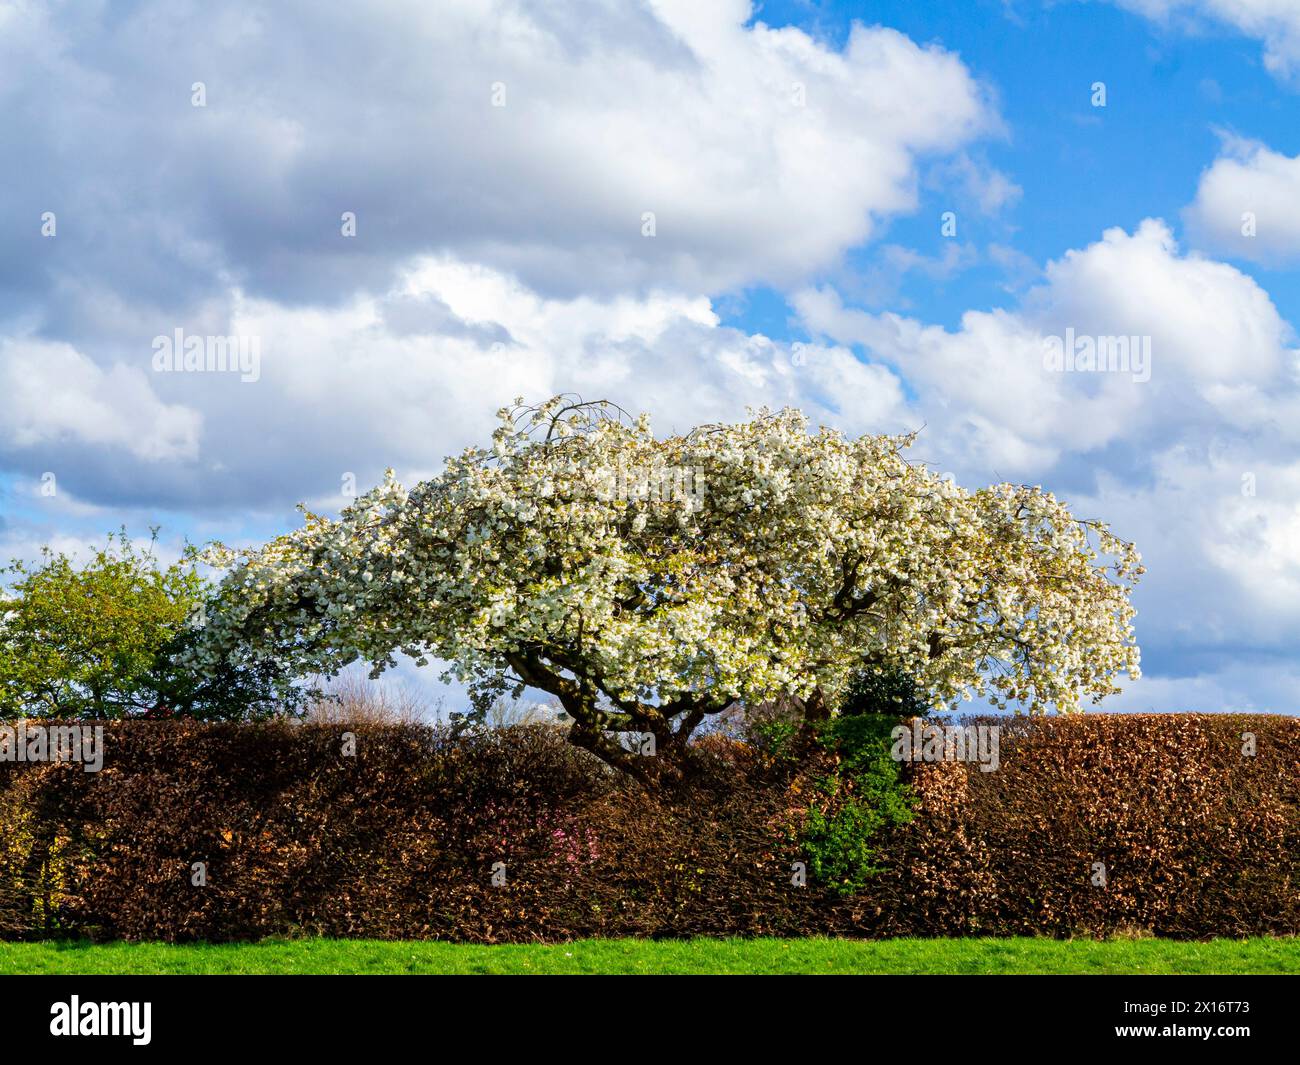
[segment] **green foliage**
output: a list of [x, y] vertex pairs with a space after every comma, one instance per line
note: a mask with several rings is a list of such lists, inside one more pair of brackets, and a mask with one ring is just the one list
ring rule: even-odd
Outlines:
[[160, 651], [179, 635], [202, 598], [202, 580], [191, 569], [156, 567], [150, 554], [138, 552], [124, 533], [114, 537], [81, 569], [67, 555], [45, 548], [41, 563], [31, 568], [18, 561], [3, 571], [13, 576], [0, 621], [0, 711], [7, 715], [75, 717], [118, 717], [152, 708], [156, 692], [150, 676], [158, 670]]
[[79, 567], [69, 555], [46, 548], [38, 565], [15, 562], [0, 571], [9, 576], [8, 587], [0, 592], [0, 717], [116, 718], [140, 716], [189, 716], [209, 718], [265, 716], [280, 697], [275, 685], [279, 671], [272, 665], [230, 667], [201, 678], [183, 666], [185, 652], [196, 641], [209, 604], [210, 590], [191, 557], [164, 567], [154, 558], [153, 547], [138, 550], [124, 532], [109, 536], [106, 545]]
[[923, 691], [912, 676], [904, 671], [889, 665], [869, 665], [861, 669], [848, 684], [840, 700], [839, 708], [841, 715], [886, 714], [895, 717], [927, 716], [931, 708]]
[[824, 803], [808, 809], [802, 827], [801, 839], [813, 879], [847, 896], [860, 890], [882, 869], [876, 860], [881, 843], [888, 830], [909, 822], [914, 814], [911, 790], [902, 781], [899, 764], [890, 757], [890, 732], [897, 719], [868, 713], [850, 716], [841, 715], [820, 725], [818, 741], [839, 756], [835, 771], [818, 782]]
[[797, 743], [800, 727], [798, 722], [780, 719], [772, 719], [751, 723], [747, 733], [750, 741], [770, 758], [773, 764], [788, 765], [798, 759]]

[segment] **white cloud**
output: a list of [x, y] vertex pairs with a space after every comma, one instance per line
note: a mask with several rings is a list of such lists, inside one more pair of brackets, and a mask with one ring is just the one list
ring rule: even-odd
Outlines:
[[1290, 158], [1256, 142], [1230, 138], [1225, 143], [1223, 152], [1201, 176], [1195, 200], [1185, 212], [1191, 230], [1203, 245], [1225, 254], [1268, 264], [1300, 261], [1300, 156]]
[[1197, 23], [1225, 24], [1243, 35], [1263, 41], [1265, 47], [1264, 62], [1268, 70], [1281, 79], [1290, 79], [1300, 72], [1300, 7], [1292, 0], [1111, 0], [1120, 6], [1162, 23], [1197, 27]]
[[1175, 712], [1300, 713], [1300, 671], [1283, 662], [1244, 657], [1240, 660], [1225, 663], [1222, 667], [1188, 674], [1159, 676], [1144, 674], [1141, 679], [1126, 686], [1122, 693], [1107, 700], [1101, 709], [1117, 712], [1139, 713], [1154, 710], [1158, 712]]
[[1103, 516], [1142, 548], [1149, 568], [1139, 592], [1143, 631], [1150, 641], [1165, 648], [1180, 645], [1194, 653], [1222, 646], [1274, 649], [1291, 645], [1300, 637], [1300, 486], [1300, 460], [1293, 447], [1281, 446], [1266, 433], [1248, 434], [1221, 430], [1190, 432], [1142, 455], [1139, 479], [1103, 472], [1092, 487], [1070, 493], [1071, 500], [1086, 512]]
[[[967, 311], [955, 332], [890, 313], [876, 314], [844, 307], [832, 288], [806, 290], [794, 302], [809, 330], [842, 343], [861, 344], [890, 365], [919, 393], [918, 406], [931, 425], [943, 426], [945, 461], [1013, 476], [1047, 468], [1063, 456], [1093, 452], [1117, 441], [1135, 441], [1164, 431], [1170, 419], [1238, 423], [1257, 422], [1276, 400], [1275, 385], [1291, 367], [1290, 331], [1263, 290], [1251, 278], [1224, 263], [1181, 253], [1166, 225], [1149, 219], [1132, 234], [1114, 228], [1086, 249], [1070, 251], [1046, 267], [1044, 283], [1030, 291], [1015, 310]], [[1064, 338], [1071, 328], [1078, 337], [1151, 337], [1150, 381], [1135, 373], [1061, 373], [1045, 367], [1044, 355], [1049, 336]]]
[[[58, 205], [68, 251], [52, 265], [53, 275], [84, 274], [160, 304], [212, 290], [218, 275], [256, 296], [331, 302], [367, 285], [382, 289], [407, 260], [419, 254], [449, 254], [513, 273], [547, 294], [665, 289], [713, 293], [749, 283], [798, 284], [874, 234], [882, 218], [915, 208], [918, 159], [952, 153], [1000, 126], [986, 95], [957, 56], [883, 27], [854, 26], [840, 51], [798, 30], [750, 23], [750, 3], [591, 0], [570, 4], [394, 1], [365, 14], [315, 3], [289, 2], [248, 10], [198, 6], [179, 18], [170, 3], [153, 0], [112, 14], [100, 5], [20, 8], [0, 43], [0, 126], [9, 132], [9, 151], [60, 177], [55, 187], [33, 183], [13, 199]], [[1012, 195], [1006, 179], [968, 163], [964, 176], [989, 203]], [[357, 237], [339, 236], [343, 211], [357, 213]], [[190, 107], [190, 85], [204, 80], [208, 105]], [[646, 212], [655, 214], [655, 236], [642, 235]], [[25, 249], [47, 262], [51, 246]]]
[[[1047, 265], [1043, 281], [1011, 309], [967, 312], [956, 331], [908, 318], [847, 307], [832, 288], [809, 289], [797, 297], [796, 306], [810, 330], [840, 343], [861, 345], [906, 378], [916, 417], [926, 422], [917, 453], [968, 483], [1011, 478], [1046, 484], [1084, 515], [1103, 519], [1142, 549], [1149, 571], [1137, 593], [1138, 636], [1158, 677], [1136, 686], [1116, 704], [1129, 709], [1242, 707], [1297, 709], [1296, 696], [1283, 686], [1254, 677], [1242, 661], [1249, 654], [1257, 672], [1290, 655], [1300, 635], [1300, 386], [1292, 332], [1259, 284], [1227, 264], [1180, 251], [1164, 223], [1148, 219], [1131, 234], [1117, 229]], [[1045, 372], [1043, 340], [1068, 328], [1095, 336], [1144, 334], [1152, 337], [1152, 375], [1145, 384], [1124, 375]]]
[[[0, 47], [0, 123], [9, 153], [28, 161], [0, 206], [0, 229], [30, 236], [0, 248], [0, 276], [22, 278], [0, 370], [15, 382], [0, 407], [5, 468], [30, 476], [56, 463], [74, 496], [92, 503], [190, 507], [205, 513], [333, 493], [343, 472], [372, 473], [388, 463], [426, 471], [489, 427], [492, 408], [518, 394], [535, 397], [570, 388], [656, 411], [666, 427], [742, 413], [747, 404], [795, 402], [863, 429], [896, 425], [905, 404], [897, 375], [831, 346], [810, 347], [793, 366], [788, 347], [720, 326], [710, 297], [746, 283], [803, 284], [874, 234], [883, 218], [915, 207], [921, 162], [939, 162], [1000, 128], [995, 109], [958, 56], [883, 27], [854, 26], [839, 48], [793, 28], [769, 29], [746, 3], [579, 1], [574, 4], [392, 1], [366, 16], [303, 0], [255, 8], [143, 2], [124, 8], [6, 4]], [[261, 382], [149, 372], [150, 339], [182, 328], [187, 335], [256, 335], [262, 344]], [[958, 176], [990, 204], [1007, 198], [1008, 184], [965, 158]], [[57, 213], [57, 238], [34, 236], [33, 210]], [[341, 212], [357, 212], [357, 236], [341, 235]], [[190, 106], [193, 82], [205, 83], [206, 107]], [[642, 236], [644, 211], [655, 212], [655, 237]]]
[[[661, 431], [743, 414], [747, 406], [790, 403], [865, 431], [878, 424], [897, 424], [903, 403], [901, 382], [884, 367], [866, 365], [843, 348], [813, 345], [793, 353], [789, 345], [721, 326], [707, 299], [656, 293], [639, 299], [625, 296], [544, 298], [510, 276], [479, 266], [441, 258], [420, 260], [387, 298], [362, 297], [343, 310], [288, 309], [274, 303], [251, 301], [233, 324], [234, 331], [262, 336], [266, 354], [258, 394], [239, 409], [241, 423], [298, 411], [299, 426], [308, 418], [333, 437], [347, 439], [351, 452], [427, 467], [467, 441], [486, 438], [494, 409], [520, 395], [534, 399], [568, 390], [654, 413]], [[445, 305], [457, 326], [443, 322], [435, 332], [394, 335], [385, 325], [384, 310], [395, 298], [431, 297]]]
[[[229, 320], [215, 326], [221, 335], [258, 338], [261, 356], [259, 379], [245, 383], [231, 373], [151, 372], [149, 348], [104, 372], [67, 344], [7, 343], [0, 347], [1, 415], [10, 461], [32, 471], [46, 468], [48, 450], [57, 442], [76, 497], [106, 506], [142, 498], [194, 508], [272, 506], [337, 498], [345, 472], [355, 474], [362, 488], [389, 464], [411, 477], [436, 471], [445, 455], [489, 437], [495, 409], [521, 395], [535, 401], [566, 390], [652, 412], [662, 432], [744, 415], [747, 406], [798, 404], [813, 417], [861, 432], [904, 426], [905, 404], [901, 380], [882, 365], [867, 365], [841, 346], [783, 344], [721, 325], [707, 298], [670, 294], [546, 297], [500, 271], [446, 257], [415, 260], [389, 293], [356, 297], [339, 308], [292, 306], [231, 292]], [[109, 465], [115, 476], [86, 475]]]
[[977, 160], [969, 152], [962, 152], [933, 167], [928, 184], [949, 189], [960, 204], [983, 216], [995, 216], [1018, 202], [1024, 190], [1007, 175], [982, 159]]
[[191, 408], [159, 401], [142, 369], [119, 365], [104, 370], [67, 344], [0, 338], [0, 433], [5, 451], [30, 451], [57, 444], [114, 449], [146, 463], [192, 459], [196, 454], [202, 417]]
[[1150, 334], [1155, 340], [1156, 373], [1165, 381], [1184, 376], [1197, 387], [1228, 383], [1261, 385], [1280, 369], [1291, 332], [1262, 288], [1252, 278], [1229, 265], [1194, 254], [1182, 255], [1166, 223], [1149, 218], [1131, 235], [1118, 228], [1107, 230], [1102, 240], [1081, 251], [1071, 251], [1047, 268], [1047, 288], [1030, 298], [1036, 318], [1098, 334]]

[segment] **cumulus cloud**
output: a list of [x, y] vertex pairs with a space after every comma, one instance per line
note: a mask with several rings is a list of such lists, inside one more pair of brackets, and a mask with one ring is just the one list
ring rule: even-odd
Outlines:
[[[1131, 234], [1115, 228], [1087, 248], [1070, 251], [1046, 268], [1044, 282], [1027, 293], [1016, 310], [968, 311], [955, 332], [890, 313], [877, 314], [846, 307], [831, 287], [805, 290], [793, 300], [808, 329], [839, 342], [862, 345], [899, 372], [921, 394], [920, 408], [944, 427], [945, 460], [967, 469], [997, 470], [1008, 477], [1048, 469], [1064, 456], [1096, 452], [1116, 443], [1137, 448], [1168, 430], [1168, 424], [1256, 424], [1275, 408], [1277, 383], [1288, 376], [1293, 358], [1290, 329], [1256, 281], [1227, 264], [1180, 251], [1165, 223], [1147, 219]], [[1127, 337], [1130, 372], [1061, 372], [1045, 361], [1052, 337], [1063, 343], [1070, 334], [1080, 338]], [[1136, 354], [1149, 342], [1150, 362], [1144, 369]]]
[[194, 459], [202, 419], [196, 411], [180, 404], [168, 404], [158, 400], [143, 370], [120, 365], [104, 370], [67, 344], [0, 338], [0, 451], [11, 456], [39, 449], [117, 450], [142, 463]]
[[1120, 6], [1164, 24], [1197, 28], [1204, 26], [1226, 26], [1243, 35], [1263, 41], [1265, 67], [1282, 80], [1293, 80], [1300, 71], [1300, 8], [1291, 0], [1111, 0]]
[[[153, 2], [125, 6], [0, 4], [0, 120], [9, 154], [26, 161], [0, 208], [6, 231], [26, 235], [0, 257], [0, 281], [13, 281], [11, 300], [48, 299], [43, 327], [67, 339], [102, 338], [103, 319], [84, 320], [85, 284], [105, 285], [126, 304], [173, 314], [234, 284], [250, 295], [290, 303], [343, 301], [360, 288], [382, 290], [415, 255], [448, 254], [513, 273], [547, 296], [669, 288], [714, 293], [746, 283], [798, 283], [872, 236], [883, 218], [915, 207], [918, 159], [955, 151], [998, 125], [984, 92], [957, 56], [886, 28], [855, 25], [839, 51], [796, 29], [752, 23], [749, 2], [582, 0], [572, 3], [395, 0], [365, 13], [305, 1], [252, 6]], [[47, 210], [58, 218], [58, 238], [42, 239], [35, 221]], [[1006, 198], [1005, 180], [992, 176], [985, 197]], [[356, 237], [341, 235], [343, 212], [356, 214]], [[202, 82], [205, 106], [192, 106], [192, 85]]]
[[[917, 417], [927, 425], [916, 448], [922, 457], [972, 483], [1008, 478], [1049, 485], [1083, 514], [1103, 518], [1144, 552], [1149, 571], [1135, 599], [1145, 663], [1156, 679], [1136, 686], [1119, 704], [1131, 710], [1177, 698], [1215, 698], [1200, 708], [1239, 706], [1277, 694], [1273, 709], [1296, 709], [1294, 692], [1247, 679], [1246, 656], [1261, 670], [1287, 658], [1300, 635], [1300, 432], [1300, 387], [1293, 333], [1256, 281], [1227, 264], [1180, 250], [1165, 223], [1149, 219], [1131, 233], [1117, 229], [1047, 265], [1041, 282], [1010, 309], [966, 312], [955, 331], [901, 316], [852, 308], [829, 286], [805, 290], [795, 301], [804, 322], [815, 334], [841, 344], [858, 345], [906, 378]], [[1045, 344], [1071, 328], [1080, 336], [1151, 336], [1151, 379], [1139, 383], [1131, 373], [1055, 372], [1044, 365]]]
[[1272, 265], [1300, 261], [1300, 157], [1287, 157], [1256, 141], [1228, 138], [1220, 155], [1201, 177], [1195, 199], [1185, 212], [1190, 229], [1204, 246], [1228, 255]]
[[9, 463], [29, 471], [56, 469], [76, 497], [108, 506], [150, 497], [157, 505], [204, 509], [285, 506], [304, 499], [340, 502], [343, 476], [352, 473], [363, 488], [391, 464], [410, 478], [435, 471], [444, 456], [491, 434], [493, 411], [520, 395], [535, 399], [566, 391], [615, 401], [629, 409], [651, 411], [664, 432], [744, 414], [748, 406], [796, 404], [817, 418], [862, 432], [905, 424], [903, 383], [885, 366], [867, 364], [840, 345], [793, 345], [722, 326], [708, 299], [671, 294], [545, 297], [509, 274], [441, 256], [413, 261], [390, 290], [333, 307], [291, 306], [234, 292], [220, 334], [255, 342], [261, 358], [255, 380], [216, 370], [152, 372], [149, 348], [104, 372], [67, 344], [35, 343], [0, 345], [0, 374], [13, 384], [0, 405]]
[[1250, 654], [1248, 648], [1240, 648], [1218, 668], [1202, 672], [1159, 676], [1146, 672], [1141, 679], [1128, 685], [1123, 692], [1108, 700], [1101, 709], [1116, 712], [1181, 712], [1294, 713], [1298, 710], [1295, 692], [1300, 689], [1300, 671], [1273, 657], [1266, 658]]
[[1104, 472], [1090, 489], [1070, 493], [1071, 501], [1089, 513], [1101, 514], [1141, 546], [1149, 568], [1137, 595], [1144, 654], [1156, 673], [1216, 672], [1242, 656], [1287, 656], [1300, 634], [1300, 559], [1295, 535], [1300, 523], [1300, 466], [1292, 448], [1280, 447], [1267, 434], [1221, 432], [1184, 433], [1153, 449], [1143, 465], [1141, 481]]
[[[752, 20], [749, 3], [504, 2], [394, 0], [363, 17], [325, 5], [41, 5], [0, 1], [0, 124], [9, 154], [23, 159], [1, 199], [0, 312], [0, 377], [12, 384], [0, 405], [4, 467], [29, 476], [54, 468], [69, 491], [91, 503], [199, 508], [209, 512], [330, 494], [346, 471], [375, 476], [385, 463], [426, 471], [485, 430], [498, 403], [572, 387], [687, 421], [742, 413], [747, 403], [796, 401], [867, 424], [901, 405], [896, 376], [833, 348], [808, 347], [796, 374], [788, 347], [720, 327], [709, 297], [746, 283], [800, 284], [875, 233], [883, 218], [914, 207], [921, 161], [942, 158], [999, 126], [984, 93], [957, 56], [885, 28], [854, 26], [842, 48]], [[191, 337], [256, 337], [262, 351], [260, 384], [214, 374], [151, 372], [151, 342], [178, 330]], [[979, 183], [982, 164], [964, 162], [960, 180]], [[356, 236], [344, 236], [343, 213], [355, 215]]]

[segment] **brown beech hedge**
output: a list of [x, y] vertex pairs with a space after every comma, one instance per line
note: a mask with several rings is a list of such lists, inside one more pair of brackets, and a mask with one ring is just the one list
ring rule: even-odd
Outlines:
[[89, 774], [78, 764], [0, 762], [0, 937], [65, 936], [175, 940], [221, 940], [300, 935], [505, 942], [590, 936], [1151, 934], [1178, 937], [1300, 933], [1300, 721], [1273, 715], [1093, 715], [1045, 719], [982, 719], [1002, 728], [998, 770], [953, 761], [908, 766], [917, 815], [883, 841], [883, 870], [857, 895], [841, 897], [812, 882], [800, 886], [797, 824], [828, 768], [824, 753], [779, 760], [756, 746], [711, 737], [696, 745], [688, 780], [653, 793], [617, 775], [543, 726], [459, 738], [432, 727], [138, 722], [105, 724], [104, 769]]

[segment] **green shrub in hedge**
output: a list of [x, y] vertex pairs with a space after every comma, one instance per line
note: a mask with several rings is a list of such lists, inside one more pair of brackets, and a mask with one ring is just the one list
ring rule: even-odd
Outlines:
[[913, 798], [909, 787], [902, 781], [899, 764], [890, 757], [890, 731], [896, 722], [893, 718], [870, 715], [834, 718], [822, 726], [818, 740], [841, 756], [835, 771], [818, 782], [825, 804], [812, 806], [805, 815], [801, 837], [813, 879], [845, 895], [859, 892], [882, 868], [876, 860], [887, 831], [913, 819]]
[[888, 830], [911, 821], [915, 802], [911, 790], [903, 781], [900, 766], [891, 756], [891, 731], [902, 716], [924, 714], [927, 708], [911, 678], [896, 671], [863, 671], [844, 695], [839, 715], [818, 725], [817, 742], [839, 757], [834, 771], [817, 782], [822, 799], [807, 811], [800, 834], [813, 879], [847, 896], [861, 890], [882, 868], [877, 858]]

